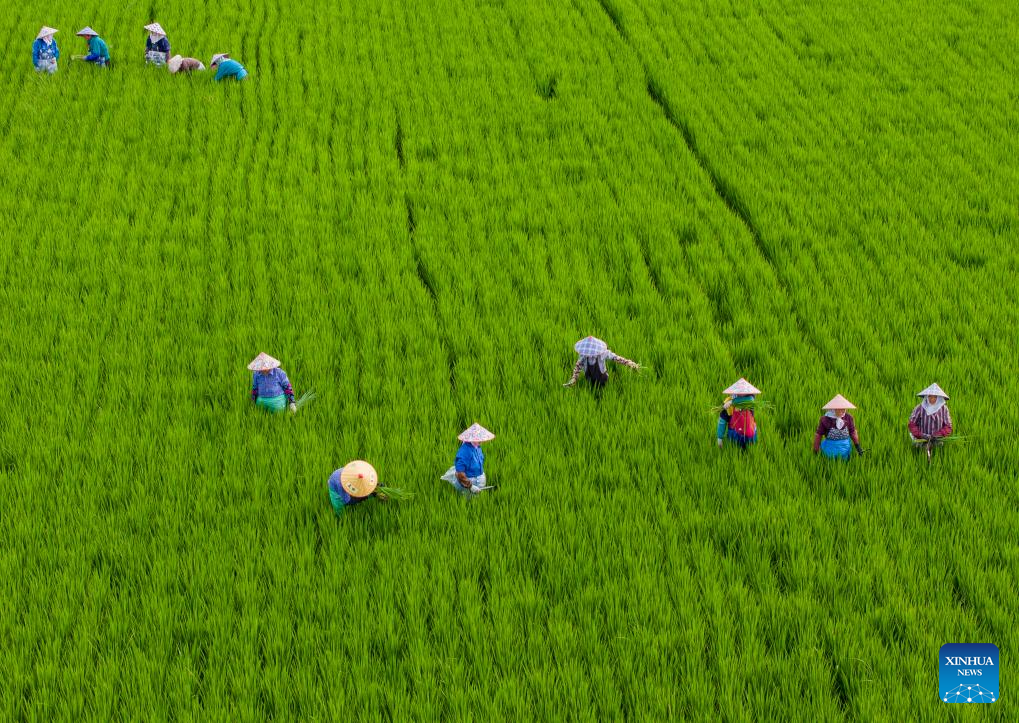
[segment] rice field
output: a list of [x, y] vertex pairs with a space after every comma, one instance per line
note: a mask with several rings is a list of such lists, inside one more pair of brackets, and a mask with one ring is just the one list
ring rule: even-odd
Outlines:
[[[10, 50], [0, 64], [0, 303], [9, 410], [0, 417], [0, 715], [3, 719], [392, 720], [944, 720], [937, 687], [938, 649], [946, 642], [996, 643], [1006, 689], [983, 716], [1010, 721], [1019, 557], [1017, 499], [1015, 280], [1019, 271], [1019, 118], [1013, 60], [1019, 17], [1005, 0], [834, 4], [814, 1], [468, 0], [112, 4], [19, 3], [0, 17]], [[713, 406], [740, 375], [764, 390], [760, 445], [746, 454], [715, 448]], [[919, 390], [937, 380], [948, 391], [955, 428], [965, 439], [928, 463], [908, 448], [906, 422]], [[166, 27], [173, 51], [204, 60], [227, 51], [252, 73], [241, 85], [144, 67], [144, 23]], [[383, 483], [415, 493], [408, 501], [364, 504], [335, 517], [325, 489], [329, 473], [354, 458], [372, 461]], [[866, 457], [828, 464], [810, 452], [821, 405], [838, 392], [853, 400]], [[299, 395], [313, 388], [317, 398], [294, 416], [255, 413], [246, 363], [262, 350], [280, 359]], [[497, 434], [484, 450], [494, 492], [466, 501], [439, 480], [457, 452], [456, 434], [475, 421]], [[600, 398], [583, 385], [566, 390], [577, 340], [591, 333], [647, 370], [616, 369]], [[43, 23], [59, 29], [60, 71], [50, 78], [33, 73], [29, 46]], [[105, 71], [69, 61], [87, 24], [106, 39], [115, 65]]]

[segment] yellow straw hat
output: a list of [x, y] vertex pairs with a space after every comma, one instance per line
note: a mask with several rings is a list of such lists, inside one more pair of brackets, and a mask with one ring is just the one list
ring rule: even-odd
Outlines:
[[341, 473], [341, 485], [347, 493], [356, 498], [366, 497], [374, 492], [378, 484], [377, 472], [370, 463], [360, 460], [356, 460], [345, 465]]

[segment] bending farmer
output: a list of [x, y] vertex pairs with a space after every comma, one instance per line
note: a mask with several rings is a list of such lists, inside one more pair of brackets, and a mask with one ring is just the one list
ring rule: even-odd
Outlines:
[[457, 437], [461, 444], [456, 455], [454, 465], [440, 478], [449, 483], [462, 494], [475, 494], [487, 487], [487, 479], [483, 470], [484, 454], [479, 445], [495, 438], [495, 435], [480, 425], [475, 423]]
[[109, 65], [110, 61], [110, 57], [107, 45], [91, 27], [86, 27], [76, 33], [77, 36], [85, 38], [88, 45], [89, 54], [82, 56], [80, 55], [72, 56], [73, 59], [82, 60], [86, 62], [92, 63], [100, 67], [105, 67]]
[[378, 480], [376, 471], [368, 462], [358, 460], [349, 463], [342, 468], [335, 470], [328, 480], [328, 486], [330, 501], [336, 514], [340, 515], [346, 507], [358, 504], [373, 496], [378, 496], [380, 500], [386, 498], [382, 495], [377, 493]]
[[217, 71], [214, 78], [217, 82], [226, 79], [233, 78], [239, 81], [247, 77], [248, 73], [244, 67], [237, 61], [230, 58], [228, 54], [217, 54], [212, 57], [210, 64], [211, 69]]
[[143, 27], [148, 31], [145, 55], [146, 63], [160, 67], [166, 65], [170, 59], [170, 45], [166, 33], [159, 23], [152, 23]]
[[577, 342], [574, 347], [579, 356], [569, 381], [563, 385], [568, 387], [575, 384], [582, 371], [587, 379], [596, 387], [603, 387], [609, 379], [605, 362], [610, 361], [639, 370], [640, 366], [635, 362], [617, 355], [610, 350], [605, 342], [597, 338], [590, 336]]
[[297, 411], [293, 390], [287, 375], [280, 367], [280, 362], [274, 358], [264, 353], [260, 353], [247, 367], [253, 372], [253, 378], [251, 394], [252, 401], [259, 407], [268, 411], [276, 412], [281, 411], [288, 406], [291, 412]]
[[858, 434], [853, 417], [848, 410], [857, 408], [842, 395], [838, 395], [823, 407], [825, 413], [820, 419], [815, 435], [813, 446], [814, 453], [820, 452], [830, 459], [849, 459], [854, 445], [858, 454], [863, 455], [863, 450], [860, 444]]
[[908, 422], [908, 426], [912, 442], [917, 449], [925, 447], [929, 450], [943, 443], [944, 439], [950, 436], [953, 431], [952, 420], [946, 402], [949, 398], [938, 384], [934, 383], [917, 394], [923, 401], [913, 409]]

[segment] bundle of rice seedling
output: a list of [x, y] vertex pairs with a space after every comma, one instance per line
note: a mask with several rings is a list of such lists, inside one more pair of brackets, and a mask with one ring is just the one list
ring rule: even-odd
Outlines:
[[397, 488], [379, 485], [376, 490], [379, 495], [395, 501], [405, 501], [411, 499], [414, 495], [414, 493]]
[[302, 408], [311, 401], [316, 398], [315, 390], [309, 390], [302, 395], [296, 402], [296, 406], [299, 411]]

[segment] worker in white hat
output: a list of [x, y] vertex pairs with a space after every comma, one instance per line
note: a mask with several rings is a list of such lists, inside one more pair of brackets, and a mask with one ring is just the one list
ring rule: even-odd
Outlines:
[[374, 496], [383, 500], [387, 498], [379, 490], [377, 473], [373, 466], [367, 462], [360, 460], [356, 460], [333, 472], [328, 480], [328, 486], [330, 501], [336, 514], [340, 515], [346, 507], [358, 504]]
[[183, 57], [179, 54], [172, 57], [167, 65], [168, 69], [171, 74], [184, 73], [189, 73], [199, 71], [204, 71], [206, 68], [202, 62], [197, 59], [188, 57]]
[[488, 488], [486, 476], [483, 469], [484, 455], [480, 445], [495, 438], [494, 434], [480, 425], [475, 423], [458, 435], [458, 439], [461, 443], [455, 458], [454, 465], [440, 478], [452, 485], [460, 492], [466, 494], [475, 494]]
[[32, 53], [34, 67], [37, 72], [52, 74], [57, 73], [57, 61], [59, 57], [59, 49], [54, 37], [58, 30], [47, 26], [43, 26], [33, 44]]
[[91, 27], [87, 26], [77, 32], [76, 36], [84, 38], [88, 45], [89, 53], [86, 55], [74, 55], [71, 59], [92, 63], [100, 67], [107, 67], [110, 63], [110, 55], [107, 45]]
[[758, 431], [754, 411], [755, 398], [762, 392], [744, 378], [743, 377], [722, 392], [727, 395], [719, 412], [719, 417], [716, 430], [717, 444], [719, 448], [723, 447], [726, 439], [734, 443], [742, 450], [758, 441]]
[[251, 394], [252, 401], [259, 407], [266, 410], [275, 412], [280, 411], [288, 407], [292, 413], [297, 411], [293, 390], [290, 382], [279, 361], [263, 352], [258, 355], [247, 367], [253, 372], [253, 378]]
[[574, 367], [571, 378], [563, 386], [569, 387], [575, 384], [582, 371], [593, 386], [602, 387], [608, 382], [608, 376], [606, 362], [610, 361], [639, 370], [641, 365], [620, 356], [608, 349], [606, 342], [592, 336], [588, 336], [575, 344], [574, 348], [578, 355], [578, 359]]
[[214, 80], [219, 81], [227, 79], [235, 79], [239, 81], [244, 79], [248, 76], [248, 72], [238, 61], [231, 59], [229, 55], [224, 53], [220, 53], [212, 56], [210, 64], [210, 68], [215, 71], [215, 75]]
[[933, 447], [937, 446], [953, 433], [952, 419], [946, 403], [949, 397], [938, 384], [934, 383], [917, 394], [922, 400], [913, 410], [909, 418], [908, 426], [912, 442], [916, 448], [925, 447], [930, 451]]
[[146, 54], [145, 52], [146, 63], [160, 67], [166, 65], [170, 59], [170, 53], [171, 47], [166, 33], [159, 23], [155, 22], [144, 26], [144, 29], [149, 32], [146, 41]]
[[864, 453], [859, 441], [858, 433], [853, 416], [848, 411], [857, 408], [842, 395], [838, 394], [822, 408], [824, 412], [816, 429], [813, 447], [814, 454], [820, 451], [828, 459], [850, 459], [853, 445], [860, 456]]

